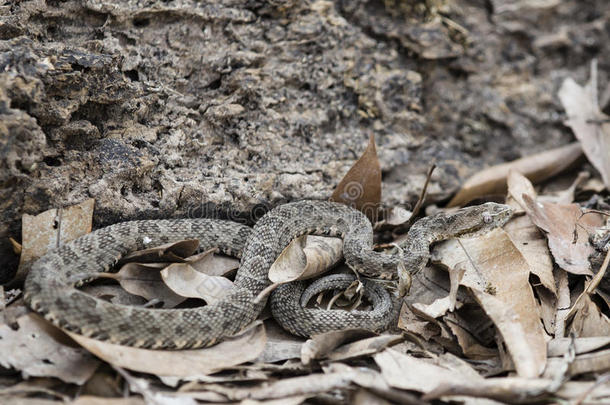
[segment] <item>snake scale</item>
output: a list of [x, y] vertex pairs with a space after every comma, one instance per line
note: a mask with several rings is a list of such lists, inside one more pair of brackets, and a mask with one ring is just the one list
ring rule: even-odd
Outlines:
[[[460, 210], [452, 214], [441, 214], [421, 219], [413, 225], [397, 253], [389, 254], [372, 250], [373, 226], [363, 214], [342, 204], [320, 201], [299, 201], [278, 206], [261, 218], [252, 229], [234, 222], [211, 219], [146, 220], [120, 223], [100, 229], [69, 242], [47, 253], [34, 263], [26, 279], [24, 298], [29, 307], [57, 326], [84, 336], [117, 344], [154, 349], [184, 349], [210, 346], [224, 337], [235, 334], [255, 320], [266, 304], [265, 299], [254, 300], [271, 283], [266, 276], [270, 266], [292, 239], [304, 234], [337, 235], [343, 237], [345, 259], [348, 266], [362, 274], [370, 276], [399, 271], [400, 283], [423, 267], [429, 261], [429, 243], [467, 233], [484, 231], [505, 224], [513, 211], [503, 204], [488, 203]], [[97, 273], [108, 271], [128, 252], [184, 239], [199, 239], [201, 250], [217, 246], [222, 253], [242, 257], [232, 291], [221, 300], [213, 304], [195, 308], [161, 310], [113, 304], [86, 294], [75, 287], [95, 278]], [[283, 327], [296, 334], [307, 336], [329, 330], [353, 327], [381, 330], [387, 327], [395, 315], [398, 300], [389, 300], [387, 292], [380, 287], [364, 285], [374, 308], [370, 311], [345, 311], [304, 308], [299, 299], [305, 288], [303, 281], [280, 286], [272, 295], [272, 312]]]

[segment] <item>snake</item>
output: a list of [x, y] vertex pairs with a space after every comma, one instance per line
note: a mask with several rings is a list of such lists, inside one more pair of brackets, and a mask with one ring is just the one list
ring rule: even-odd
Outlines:
[[[271, 283], [268, 277], [269, 268], [282, 251], [294, 238], [307, 234], [343, 237], [343, 252], [346, 264], [357, 273], [371, 277], [386, 273], [397, 273], [400, 289], [404, 290], [410, 276], [425, 266], [430, 256], [430, 243], [469, 233], [485, 231], [504, 224], [512, 214], [512, 209], [504, 204], [488, 203], [462, 209], [450, 214], [438, 214], [418, 220], [410, 229], [405, 240], [390, 254], [373, 250], [373, 226], [365, 215], [349, 206], [335, 202], [303, 200], [276, 206], [257, 221], [253, 228], [227, 220], [199, 218], [131, 221], [111, 225], [91, 232], [51, 250], [33, 263], [24, 283], [24, 301], [28, 307], [59, 328], [87, 337], [115, 344], [151, 349], [190, 349], [210, 346], [243, 330], [255, 320], [265, 307], [267, 299], [258, 297]], [[101, 272], [109, 272], [126, 253], [185, 239], [198, 239], [200, 250], [216, 247], [221, 253], [241, 258], [233, 289], [217, 302], [194, 308], [157, 309], [116, 304], [92, 296], [77, 288], [94, 279]], [[272, 313], [283, 327], [295, 334], [309, 336], [330, 330], [354, 327], [378, 331], [387, 327], [396, 312], [396, 301], [371, 284], [366, 290], [373, 307], [370, 311], [323, 310], [314, 308], [304, 308], [295, 292], [304, 291], [305, 283], [300, 281], [281, 286], [271, 294]]]

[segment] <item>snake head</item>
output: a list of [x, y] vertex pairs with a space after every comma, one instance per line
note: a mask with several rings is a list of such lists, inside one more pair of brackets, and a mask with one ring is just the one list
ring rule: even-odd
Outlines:
[[480, 216], [481, 216], [482, 230], [489, 230], [494, 228], [503, 226], [510, 219], [514, 213], [514, 209], [506, 204], [502, 204], [489, 202], [476, 207], [481, 209]]

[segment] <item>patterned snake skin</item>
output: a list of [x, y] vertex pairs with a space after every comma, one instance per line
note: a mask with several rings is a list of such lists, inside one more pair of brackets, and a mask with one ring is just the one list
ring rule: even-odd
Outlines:
[[[467, 208], [450, 215], [439, 215], [422, 219], [412, 227], [402, 248], [404, 252], [390, 255], [372, 250], [373, 234], [371, 225], [364, 215], [346, 206], [337, 203], [316, 201], [302, 201], [278, 206], [259, 220], [253, 229], [228, 221], [200, 219], [133, 221], [113, 225], [85, 235], [46, 254], [34, 263], [26, 280], [24, 298], [29, 307], [57, 326], [85, 336], [118, 344], [146, 348], [182, 349], [210, 346], [222, 338], [236, 333], [255, 320], [265, 305], [265, 300], [255, 301], [255, 297], [270, 284], [266, 274], [273, 262], [293, 238], [304, 234], [341, 235], [344, 240], [344, 254], [347, 264], [356, 271], [368, 275], [399, 271], [400, 283], [424, 266], [429, 258], [429, 246], [431, 242], [462, 234], [501, 226], [511, 216], [512, 210], [505, 205], [489, 203], [476, 207]], [[183, 239], [200, 239], [200, 249], [216, 247], [225, 254], [241, 256], [241, 264], [236, 276], [234, 290], [217, 303], [198, 308], [158, 310], [114, 304], [90, 296], [74, 287], [97, 277], [96, 273], [108, 271], [127, 252]], [[301, 308], [299, 312], [292, 312], [301, 297], [293, 294], [294, 289], [302, 288], [301, 282], [284, 286], [273, 293], [273, 312], [287, 329], [302, 335], [309, 335], [340, 327], [360, 327], [378, 330], [385, 327], [379, 319], [381, 312], [391, 317], [389, 309], [395, 307], [384, 298], [370, 296], [374, 306], [368, 317], [362, 313], [354, 317], [345, 311], [325, 311]], [[404, 266], [397, 266], [402, 259]]]

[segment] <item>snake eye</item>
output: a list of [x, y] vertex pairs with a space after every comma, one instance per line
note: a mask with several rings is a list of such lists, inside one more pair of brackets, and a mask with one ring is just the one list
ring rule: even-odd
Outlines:
[[486, 212], [482, 214], [484, 223], [486, 224], [490, 224], [492, 221], [492, 217], [490, 213]]

